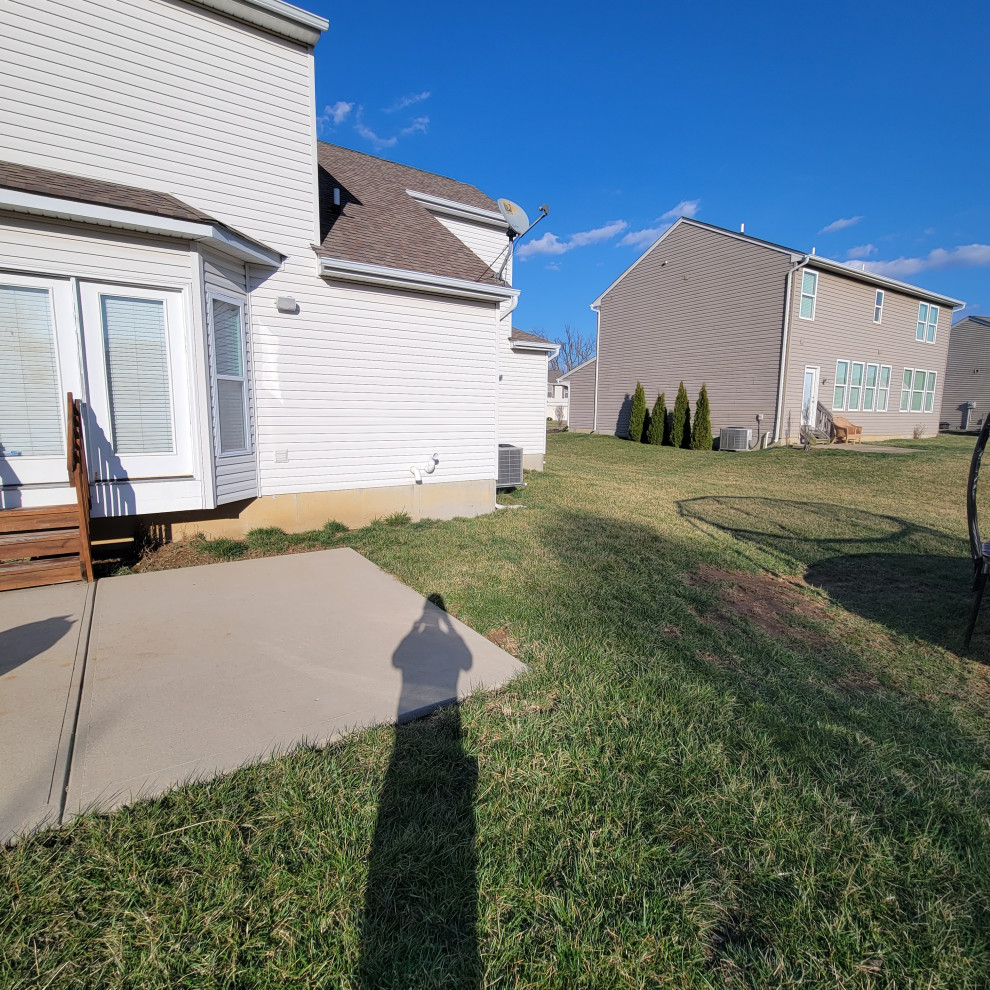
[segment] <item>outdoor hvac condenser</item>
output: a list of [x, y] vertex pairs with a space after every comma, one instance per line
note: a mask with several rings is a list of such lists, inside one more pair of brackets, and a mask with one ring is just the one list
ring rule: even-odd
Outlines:
[[498, 444], [497, 479], [497, 488], [517, 487], [523, 485], [523, 449], [510, 444]]
[[720, 430], [720, 440], [719, 449], [731, 451], [748, 451], [751, 447], [753, 430], [749, 428], [737, 427], [725, 427]]

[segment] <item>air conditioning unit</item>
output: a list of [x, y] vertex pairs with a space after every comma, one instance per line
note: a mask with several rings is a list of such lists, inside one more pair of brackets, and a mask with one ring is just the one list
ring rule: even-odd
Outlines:
[[497, 488], [520, 487], [523, 483], [523, 448], [509, 444], [498, 444], [497, 475]]
[[720, 440], [719, 449], [731, 451], [748, 451], [751, 447], [753, 430], [749, 428], [737, 427], [725, 427], [720, 430]]

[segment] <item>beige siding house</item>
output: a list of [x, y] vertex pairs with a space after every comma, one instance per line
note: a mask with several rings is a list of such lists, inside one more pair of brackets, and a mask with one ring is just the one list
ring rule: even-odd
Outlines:
[[683, 380], [693, 405], [703, 382], [708, 387], [714, 433], [724, 426], [748, 427], [771, 441], [798, 441], [802, 425], [812, 426], [836, 413], [863, 427], [863, 435], [877, 438], [936, 433], [951, 314], [959, 301], [833, 261], [682, 217], [592, 304], [599, 318], [594, 430], [626, 436], [631, 397], [637, 381], [643, 382], [649, 404], [663, 390], [671, 407], [679, 382]]
[[569, 430], [579, 432], [590, 432], [594, 430], [596, 393], [596, 377], [597, 363], [596, 358], [592, 358], [560, 376], [558, 382], [567, 385], [569, 394], [568, 423]]
[[952, 326], [948, 350], [941, 405], [941, 421], [946, 429], [971, 429], [982, 426], [990, 407], [990, 317], [967, 316]]

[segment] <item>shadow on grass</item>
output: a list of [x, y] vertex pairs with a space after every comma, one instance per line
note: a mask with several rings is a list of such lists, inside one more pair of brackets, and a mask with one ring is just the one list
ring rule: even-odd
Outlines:
[[[606, 711], [611, 694], [630, 725], [651, 716], [637, 713], [652, 704], [674, 712], [684, 740], [671, 758], [658, 749], [654, 770], [674, 792], [651, 794], [651, 807], [676, 806], [689, 798], [674, 768], [696, 733], [725, 755], [720, 767], [692, 770], [694, 782], [709, 789], [703, 812], [709, 840], [699, 883], [725, 884], [705, 938], [712, 971], [798, 977], [807, 958], [828, 958], [836, 974], [851, 976], [874, 955], [885, 958], [887, 979], [933, 970], [950, 943], [986, 974], [990, 958], [982, 933], [990, 922], [985, 879], [990, 869], [990, 795], [983, 783], [990, 749], [982, 721], [959, 711], [937, 656], [899, 652], [842, 627], [794, 585], [766, 576], [760, 594], [779, 597], [777, 634], [735, 615], [726, 584], [685, 581], [702, 562], [718, 567], [716, 546], [706, 560], [698, 546], [664, 538], [646, 525], [595, 516], [564, 513], [543, 533], [543, 542], [578, 587], [569, 612], [582, 615], [610, 667], [598, 671], [597, 706]], [[892, 549], [891, 571], [905, 563], [900, 549], [914, 545], [952, 546], [957, 542], [937, 532], [869, 513], [850, 514], [845, 532], [814, 540], [802, 528], [795, 504], [770, 527], [761, 524], [774, 500], [701, 500], [706, 524], [717, 520], [737, 536], [771, 544], [791, 555], [819, 546], [832, 550], [822, 563], [855, 584], [855, 569], [841, 549], [880, 542]], [[864, 580], [885, 580], [883, 555], [873, 552], [862, 560]], [[911, 959], [900, 955], [904, 918], [915, 918]], [[832, 939], [828, 926], [847, 924], [857, 939]], [[811, 520], [827, 521], [830, 513], [820, 506], [809, 507]], [[660, 833], [641, 837], [657, 847], [670, 839]], [[949, 607], [957, 591], [935, 589]], [[591, 736], [603, 739], [606, 729], [590, 727]], [[947, 582], [955, 572], [949, 567], [938, 572]], [[941, 916], [933, 904], [953, 905]], [[804, 599], [807, 609], [789, 608]]]
[[[965, 540], [899, 517], [824, 503], [754, 497], [708, 496], [678, 502], [680, 515], [706, 532], [722, 532], [771, 556], [789, 573], [801, 573], [809, 583], [827, 591], [832, 599], [848, 610], [894, 631], [958, 653], [963, 651], [963, 636], [971, 602], [972, 569]], [[969, 652], [984, 662], [990, 659], [990, 637], [978, 635]], [[765, 558], [753, 561], [765, 565]]]
[[460, 711], [456, 698], [459, 673], [471, 667], [471, 653], [446, 616], [442, 597], [431, 594], [422, 616], [394, 653], [392, 664], [402, 670], [403, 682], [398, 714], [421, 712], [425, 697], [443, 698], [448, 704], [429, 715], [399, 724], [380, 796], [369, 859], [363, 909], [357, 986], [363, 990], [445, 987], [468, 990], [481, 986], [481, 970], [477, 930], [477, 889], [474, 799], [478, 776], [477, 761], [464, 750]]

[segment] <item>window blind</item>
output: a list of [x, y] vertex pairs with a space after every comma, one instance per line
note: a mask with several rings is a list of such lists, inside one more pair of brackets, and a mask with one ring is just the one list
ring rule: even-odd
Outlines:
[[50, 295], [47, 289], [0, 285], [0, 455], [55, 456], [64, 454], [64, 439], [60, 410], [61, 406]]
[[246, 388], [241, 307], [214, 297], [212, 301], [212, 317], [217, 383], [217, 410], [220, 438], [220, 453], [226, 453], [246, 451], [249, 447], [245, 397]]
[[112, 423], [114, 451], [119, 454], [170, 453], [174, 450], [164, 301], [112, 296], [101, 296], [108, 393]]

